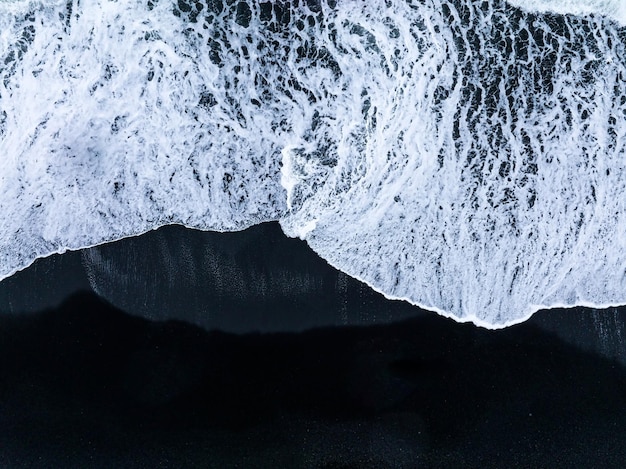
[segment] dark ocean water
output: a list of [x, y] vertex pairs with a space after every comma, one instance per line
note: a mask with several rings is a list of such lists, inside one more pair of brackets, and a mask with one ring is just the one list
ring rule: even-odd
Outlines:
[[[329, 468], [466, 467], [622, 467], [626, 452], [626, 383], [621, 338], [623, 311], [549, 311], [517, 326], [494, 332], [458, 323], [381, 296], [334, 271], [302, 242], [284, 237], [271, 223], [233, 234], [202, 233], [174, 226], [105, 246], [37, 261], [30, 269], [0, 283], [3, 313], [0, 317], [0, 466], [8, 468], [37, 467], [324, 467]], [[94, 284], [109, 301], [133, 310], [131, 316], [87, 291]], [[290, 286], [275, 279], [291, 279], [299, 288], [296, 296]], [[208, 257], [221, 259], [212, 269], [204, 267]]]

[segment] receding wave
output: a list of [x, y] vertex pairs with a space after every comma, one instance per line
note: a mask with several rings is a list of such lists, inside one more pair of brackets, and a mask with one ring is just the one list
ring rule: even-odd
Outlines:
[[522, 320], [541, 306], [620, 304], [626, 302], [626, 174], [625, 170], [626, 69], [623, 12], [620, 2], [526, 2], [522, 11], [514, 1], [424, 0], [250, 2], [225, 0], [82, 1], [78, 2], [0, 2], [0, 193], [0, 277], [5, 277], [41, 256], [118, 239], [174, 222], [206, 230], [238, 230], [263, 221], [279, 220], [287, 235], [303, 237], [329, 263], [385, 293], [460, 319], [495, 328]]

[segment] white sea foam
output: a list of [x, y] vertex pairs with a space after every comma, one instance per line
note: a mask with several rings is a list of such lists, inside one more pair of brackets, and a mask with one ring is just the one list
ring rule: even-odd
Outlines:
[[[286, 115], [279, 98], [274, 99], [271, 88], [262, 108], [249, 103], [263, 88], [253, 85], [255, 60], [240, 58], [244, 34], [231, 34], [231, 46], [218, 66], [210, 58], [206, 41], [211, 35], [200, 23], [188, 24], [172, 14], [172, 5], [162, 2], [149, 11], [144, 2], [84, 1], [67, 11], [64, 3], [42, 6], [27, 15], [0, 14], [4, 87], [0, 91], [2, 145], [0, 210], [3, 214], [1, 260], [3, 275], [30, 262], [34, 257], [136, 234], [167, 223], [181, 223], [206, 229], [231, 230], [279, 217], [285, 204], [278, 176], [280, 157], [281, 122]], [[268, 81], [280, 70], [264, 69]]]
[[586, 16], [594, 14], [607, 16], [617, 21], [623, 25], [626, 25], [626, 3], [622, 0], [506, 0], [512, 5], [533, 12], [552, 12], [560, 14], [569, 14], [573, 15]]
[[199, 9], [196, 3], [84, 0], [68, 9], [65, 2], [33, 4], [19, 12], [0, 4], [0, 155], [0, 276], [5, 277], [40, 256], [117, 239], [173, 222], [210, 230], [235, 230], [267, 220], [279, 220], [286, 234], [303, 237], [328, 262], [391, 297], [404, 299], [458, 319], [494, 328], [522, 320], [540, 306], [623, 304], [626, 300], [626, 172], [624, 168], [626, 124], [624, 30], [609, 18], [527, 14], [503, 2], [441, 1], [314, 2], [294, 8], [284, 4], [205, 1]]

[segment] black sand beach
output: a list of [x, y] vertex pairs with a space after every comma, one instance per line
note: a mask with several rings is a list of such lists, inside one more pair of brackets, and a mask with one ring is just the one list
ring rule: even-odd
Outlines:
[[[621, 467], [626, 457], [626, 376], [621, 339], [623, 311], [564, 310], [540, 313], [526, 323], [499, 331], [488, 331], [469, 324], [459, 324], [399, 302], [390, 301], [330, 268], [299, 241], [286, 239], [273, 224], [234, 234], [200, 233], [174, 226], [85, 253], [70, 253], [39, 261], [28, 270], [0, 283], [0, 296], [5, 312], [0, 319], [0, 468], [95, 467], [217, 467], [410, 468], [422, 467]], [[132, 316], [108, 303], [126, 304]], [[95, 285], [108, 301], [87, 290]], [[295, 293], [287, 288], [290, 279], [299, 286]], [[213, 280], [202, 291], [195, 282]], [[125, 269], [135, 265], [134, 279]], [[217, 259], [210, 269], [208, 259]]]

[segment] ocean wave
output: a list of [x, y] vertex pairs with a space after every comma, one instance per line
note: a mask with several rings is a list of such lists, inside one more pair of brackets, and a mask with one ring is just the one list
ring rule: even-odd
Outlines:
[[94, 0], [77, 3], [0, 3], [0, 212], [0, 277], [8, 276], [37, 257], [118, 239], [171, 223], [209, 230], [238, 230], [267, 220], [279, 220], [287, 235], [303, 237], [329, 263], [384, 293], [465, 321], [495, 328], [521, 321], [542, 306], [622, 304], [626, 299], [625, 171], [625, 31], [616, 21], [621, 11], [598, 2], [595, 16], [566, 2], [543, 2], [533, 8], [573, 14], [526, 12], [504, 2], [436, 1], [324, 2], [143, 1], [113, 2]]

